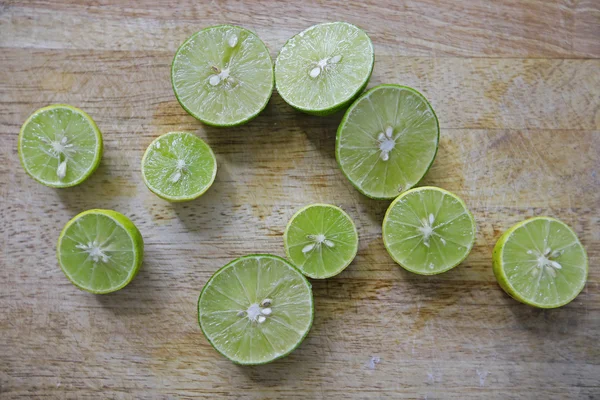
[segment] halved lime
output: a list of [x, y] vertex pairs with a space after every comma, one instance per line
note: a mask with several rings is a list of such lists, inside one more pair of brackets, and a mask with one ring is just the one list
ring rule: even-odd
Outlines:
[[573, 230], [563, 222], [549, 217], [535, 217], [516, 224], [503, 234], [495, 245], [493, 255], [493, 271], [502, 289], [516, 300], [529, 305], [541, 308], [556, 308], [571, 302], [584, 288], [588, 271], [588, 261], [586, 252]]
[[109, 210], [93, 209], [79, 214], [69, 221], [63, 229], [58, 240], [57, 249], [57, 255], [60, 267], [71, 282], [76, 286], [86, 291], [97, 294], [104, 294], [116, 291], [126, 286], [136, 275], [141, 265], [143, 256], [143, 239], [138, 229], [128, 218], [117, 212]]
[[216, 158], [210, 147], [202, 140], [192, 133], [184, 132], [170, 132], [159, 137], [150, 144], [145, 153], [142, 160], [142, 174], [144, 181], [149, 189], [161, 198], [175, 202], [192, 200], [202, 195], [212, 184], [216, 176], [217, 168]]
[[287, 256], [294, 265], [303, 273], [309, 277], [319, 279], [331, 277], [340, 273], [350, 264], [357, 254], [358, 246], [358, 235], [354, 223], [348, 214], [338, 207], [326, 204], [312, 204], [301, 209], [291, 218], [284, 232], [284, 244]]
[[204, 29], [189, 37], [177, 50], [172, 65], [172, 83], [176, 98], [186, 111], [199, 120], [209, 125], [220, 126], [238, 125], [249, 121], [265, 108], [271, 96], [274, 85], [273, 64], [266, 46], [253, 32], [240, 27], [228, 25], [220, 25]]
[[310, 114], [321, 115], [328, 115], [348, 105], [366, 86], [372, 73], [374, 61], [374, 52], [372, 43], [368, 35], [358, 27], [345, 22], [334, 22], [315, 25], [292, 37], [282, 48], [277, 58], [275, 67], [276, 87], [282, 98], [293, 107]]
[[69, 105], [57, 104], [42, 108], [34, 112], [26, 121], [21, 128], [18, 141], [18, 151], [22, 166], [29, 175], [39, 182], [47, 186], [61, 188], [74, 186], [84, 181], [94, 172], [100, 163], [103, 147], [102, 136], [94, 121], [84, 111]]
[[208, 340], [217, 351], [232, 361], [239, 364], [264, 364], [285, 356], [299, 346], [311, 327], [313, 319], [313, 301], [311, 285], [301, 273], [284, 259], [271, 255], [249, 255], [234, 260], [217, 271], [206, 284], [200, 294], [198, 302], [198, 315], [200, 327]]
[[428, 275], [438, 274], [450, 270], [464, 260], [470, 252], [475, 241], [476, 227], [474, 218], [463, 201], [451, 192], [435, 187], [420, 187], [405, 192], [392, 202], [387, 211], [383, 223], [383, 239], [385, 247], [392, 258], [400, 265], [409, 271], [419, 274]]
[[371, 89], [357, 100], [347, 111], [337, 131], [336, 146], [336, 158], [343, 173], [360, 192], [369, 197], [377, 199], [393, 199], [419, 182], [433, 163], [438, 148], [439, 136], [439, 125], [434, 111], [423, 95], [411, 88], [398, 85], [384, 84]]

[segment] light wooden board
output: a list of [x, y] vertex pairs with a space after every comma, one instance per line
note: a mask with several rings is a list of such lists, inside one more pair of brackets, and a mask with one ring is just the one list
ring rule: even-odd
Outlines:
[[[0, 398], [280, 398], [440, 398], [471, 399], [487, 398], [600, 399], [600, 30], [599, 1], [473, 0], [279, 2], [119, 1], [54, 1], [0, 2]], [[377, 59], [370, 87], [387, 81], [410, 85], [422, 91], [437, 110], [442, 130], [440, 153], [423, 183], [441, 186], [463, 197], [478, 220], [478, 238], [472, 253], [460, 267], [437, 277], [418, 277], [397, 267], [383, 249], [380, 225], [388, 203], [364, 198], [344, 179], [334, 160], [334, 134], [342, 115], [319, 118], [294, 112], [276, 93], [260, 117], [240, 128], [218, 129], [204, 126], [181, 110], [169, 84], [170, 65], [175, 49], [187, 36], [204, 27], [219, 23], [236, 23], [256, 31], [275, 55], [288, 37], [316, 22], [344, 20], [363, 26], [373, 38]], [[314, 327], [305, 342], [291, 356], [263, 367], [239, 367], [222, 358], [210, 347], [196, 324], [196, 302], [199, 291], [214, 271], [234, 258], [254, 251], [283, 255], [282, 232], [294, 210], [314, 201], [339, 204], [355, 219], [360, 235], [359, 255], [349, 268], [336, 278], [313, 282], [316, 308]], [[516, 222], [533, 215], [553, 215], [573, 226], [589, 253], [590, 271], [587, 287], [572, 304], [557, 310], [536, 310], [513, 301], [498, 288], [491, 269], [491, 249], [501, 233]], [[55, 244], [61, 227], [76, 213], [94, 207], [111, 208], [127, 214], [139, 227], [147, 243], [143, 268], [130, 287], [112, 295], [94, 296], [73, 288], [55, 263]], [[59, 101], [76, 105], [91, 113], [105, 136], [105, 155], [98, 171], [80, 187], [55, 191], [35, 183], [20, 168], [16, 148], [19, 125], [38, 107]], [[171, 130], [190, 130], [206, 140], [218, 155], [219, 171], [214, 186], [196, 202], [172, 205], [152, 195], [143, 185], [138, 167], [144, 150], [154, 137]]]

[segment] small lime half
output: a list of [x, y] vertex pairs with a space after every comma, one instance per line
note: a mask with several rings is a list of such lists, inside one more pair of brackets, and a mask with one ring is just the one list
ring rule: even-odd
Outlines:
[[358, 246], [358, 235], [354, 223], [348, 214], [338, 207], [327, 204], [312, 204], [301, 209], [291, 218], [284, 232], [284, 245], [288, 259], [301, 271], [309, 277], [319, 279], [329, 278], [340, 273], [350, 264], [357, 254]]
[[310, 283], [299, 271], [283, 258], [266, 254], [244, 256], [234, 260], [217, 271], [206, 284], [200, 294], [198, 302], [198, 317], [200, 326], [207, 339], [218, 352], [235, 363], [248, 365], [264, 364], [285, 356], [298, 347], [308, 333], [313, 322], [313, 297]]
[[493, 271], [502, 289], [516, 300], [538, 308], [555, 308], [568, 304], [584, 289], [588, 272], [588, 260], [586, 252], [577, 236], [569, 226], [557, 219], [548, 217], [535, 217], [516, 224], [503, 234], [495, 245], [493, 253]]
[[159, 137], [150, 144], [145, 153], [142, 160], [142, 175], [145, 183], [150, 190], [163, 199], [174, 202], [188, 201], [199, 197], [211, 186], [215, 179], [217, 170], [217, 165], [215, 156], [208, 144], [192, 133], [186, 132], [170, 132]]
[[104, 294], [116, 291], [130, 283], [137, 273], [141, 265], [143, 257], [143, 240], [139, 231], [129, 218], [115, 211], [96, 209], [92, 209], [79, 214], [67, 223], [63, 229], [58, 240], [57, 249], [57, 255], [60, 267], [71, 282], [76, 286], [86, 291], [97, 294]]
[[92, 118], [83, 111], [70, 105], [57, 104], [45, 107], [36, 111], [26, 120], [21, 129], [18, 140], [18, 151], [21, 163], [26, 172], [37, 181], [47, 186], [58, 188], [63, 188], [78, 185], [89, 177], [98, 168], [102, 156], [103, 144], [101, 133]]
[[171, 78], [175, 95], [180, 104], [188, 113], [206, 124], [216, 126], [231, 126], [245, 123], [260, 113], [266, 106], [271, 96], [274, 85], [273, 64], [267, 48], [257, 35], [247, 29], [230, 25], [220, 25], [203, 29], [186, 40], [178, 49], [173, 60]]

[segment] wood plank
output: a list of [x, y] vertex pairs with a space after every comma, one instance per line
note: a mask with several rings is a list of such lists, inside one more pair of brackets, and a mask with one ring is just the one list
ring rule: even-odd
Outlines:
[[[36, 0], [0, 3], [0, 248], [0, 398], [98, 399], [102, 398], [395, 399], [594, 399], [600, 397], [600, 193], [600, 2], [593, 0], [502, 0], [491, 2], [472, 0], [277, 2], [263, 0], [254, 2], [128, 1]], [[370, 86], [386, 82], [406, 84], [422, 91], [434, 105], [442, 126], [439, 156], [421, 184], [441, 186], [463, 197], [479, 224], [476, 244], [468, 259], [453, 271], [427, 278], [408, 273], [393, 263], [382, 245], [381, 222], [389, 202], [371, 200], [359, 194], [342, 175], [334, 158], [335, 132], [342, 115], [311, 117], [292, 110], [276, 93], [263, 113], [247, 125], [229, 129], [208, 128], [185, 113], [174, 98], [168, 75], [175, 48], [192, 32], [214, 23], [231, 22], [254, 29], [268, 44], [273, 57], [288, 37], [315, 22], [344, 19], [367, 28], [375, 44], [377, 60]], [[245, 368], [233, 365], [214, 351], [199, 330], [196, 319], [197, 294], [213, 272], [232, 259], [251, 252], [268, 252], [283, 256], [282, 235], [286, 223], [296, 210], [311, 202], [328, 202], [342, 206], [355, 220], [361, 242], [357, 258], [340, 276], [313, 283], [316, 308], [315, 323], [306, 341], [288, 357], [267, 366]], [[534, 215], [555, 215], [573, 227], [589, 253], [590, 271], [586, 288], [571, 304], [556, 310], [538, 310], [515, 302], [498, 287], [490, 266], [492, 248], [502, 232], [516, 222]], [[146, 246], [142, 271], [126, 289], [104, 297], [75, 290], [55, 264], [55, 245], [61, 227], [76, 213], [91, 208], [112, 208], [130, 216], [143, 233]], [[37, 184], [21, 170], [16, 149], [19, 126], [35, 108], [62, 101], [88, 110], [103, 132], [106, 150], [100, 167], [85, 184], [57, 191]], [[197, 201], [172, 205], [154, 196], [142, 183], [139, 167], [144, 148], [160, 133], [188, 129], [208, 141], [217, 155], [219, 170], [214, 186]]]
[[[288, 379], [289, 369], [301, 364], [300, 378], [311, 380], [320, 375], [320, 382], [343, 382], [348, 390], [363, 394], [400, 395], [403, 387], [421, 382], [422, 388], [479, 388], [479, 379], [489, 379], [486, 391], [475, 391], [474, 396], [502, 389], [526, 390], [543, 383], [548, 397], [575, 396], [581, 393], [564, 389], [575, 378], [584, 387], [596, 384], [600, 354], [586, 344], [599, 341], [599, 273], [592, 268], [587, 289], [573, 304], [556, 311], [533, 310], [509, 299], [496, 285], [488, 263], [492, 245], [501, 231], [527, 215], [556, 214], [573, 225], [588, 249], [592, 266], [599, 262], [597, 219], [598, 192], [583, 189], [597, 184], [591, 172], [600, 155], [596, 132], [577, 132], [590, 147], [575, 146], [572, 131], [536, 132], [447, 130], [438, 159], [426, 181], [463, 194], [475, 214], [481, 232], [474, 251], [462, 267], [439, 277], [421, 278], [400, 270], [383, 251], [379, 224], [387, 203], [365, 200], [341, 178], [330, 155], [334, 141], [326, 128], [310, 143], [303, 132], [292, 132], [279, 138], [267, 131], [243, 131], [224, 136], [206, 136], [226, 167], [225, 181], [220, 171], [216, 185], [200, 201], [174, 207], [154, 197], [135, 181], [135, 163], [125, 159], [118, 143], [125, 134], [106, 141], [110, 151], [101, 168], [87, 184], [64, 192], [41, 188], [22, 174], [16, 174], [11, 199], [1, 219], [15, 221], [5, 234], [9, 238], [4, 254], [22, 267], [0, 275], [7, 286], [2, 298], [10, 310], [0, 326], [10, 333], [2, 352], [13, 367], [10, 377], [15, 387], [46, 390], [59, 384], [74, 388], [86, 381], [85, 393], [119, 387], [109, 376], [125, 376], [129, 387], [160, 390], [152, 383], [165, 378], [166, 371], [200, 369], [205, 372], [190, 382], [192, 371], [176, 377], [178, 394], [231, 394], [229, 386], [215, 386], [212, 377], [225, 375], [258, 396], [266, 394], [251, 383], [257, 381], [268, 386], [283, 379], [286, 383], [273, 394], [284, 395], [305, 389], [302, 382]], [[212, 351], [198, 331], [193, 317], [196, 294], [210, 274], [229, 259], [257, 249], [282, 255], [281, 233], [289, 216], [304, 203], [336, 200], [355, 217], [360, 228], [361, 248], [357, 261], [338, 277], [314, 284], [317, 307], [315, 326], [307, 342], [288, 359], [265, 371], [236, 369]], [[99, 206], [115, 207], [133, 217], [146, 238], [147, 257], [142, 272], [127, 290], [104, 298], [76, 292], [51, 261], [58, 227], [76, 211]], [[478, 185], [483, 178], [511, 183], [504, 173], [523, 163], [517, 157], [549, 142], [553, 148], [539, 156], [539, 163], [555, 168], [533, 169], [513, 176], [520, 188], [507, 185]], [[26, 350], [33, 353], [46, 372], [29, 385], [26, 365], [17, 362]], [[128, 142], [128, 149], [139, 156], [153, 135], [141, 134]], [[280, 163], [293, 155], [276, 152], [287, 144], [304, 150], [284, 167]], [[375, 373], [365, 367], [371, 358], [384, 356]], [[22, 342], [23, 331], [8, 329], [12, 326], [28, 326], [26, 343]], [[537, 197], [540, 179], [546, 183], [546, 197]], [[563, 191], [565, 181], [571, 188], [582, 188], [577, 194]], [[527, 381], [519, 381], [514, 375], [522, 374], [527, 367]], [[317, 397], [333, 393], [319, 390], [311, 393]], [[576, 164], [560, 165], [564, 160], [578, 160]], [[59, 305], [49, 314], [46, 304]], [[178, 326], [165, 331], [175, 320]], [[471, 165], [486, 165], [474, 171]]]
[[185, 38], [202, 27], [224, 23], [239, 24], [256, 31], [272, 50], [277, 51], [289, 37], [313, 24], [329, 20], [342, 20], [357, 24], [367, 30], [377, 47], [378, 54], [438, 57], [452, 56], [471, 57], [582, 58], [598, 58], [600, 54], [600, 4], [593, 0], [576, 1], [514, 0], [487, 1], [469, 0], [458, 2], [451, 0], [439, 0], [388, 2], [348, 2], [339, 0], [301, 4], [293, 3], [273, 5], [270, 1], [257, 1], [249, 5], [241, 1], [229, 1], [205, 3], [188, 0], [175, 2], [163, 1], [130, 1], [125, 8], [119, 0], [104, 1], [100, 4], [75, 1], [43, 1], [8, 3], [0, 17], [4, 34], [0, 39], [0, 47], [22, 47], [101, 50], [144, 50], [167, 49], [173, 52]]
[[[485, 59], [390, 57], [378, 57], [370, 86], [394, 82], [415, 87], [429, 98], [444, 129], [523, 129], [600, 130], [600, 60]], [[0, 115], [8, 114], [8, 120], [16, 129], [35, 108], [49, 103], [68, 102], [82, 107], [101, 122], [104, 117], [111, 126], [124, 123], [136, 125], [134, 133], [140, 130], [159, 129], [166, 125], [175, 126], [183, 124], [196, 130], [202, 126], [186, 113], [174, 99], [169, 77], [173, 52], [105, 52], [4, 49], [0, 56], [5, 66], [0, 75], [4, 90], [0, 94], [0, 101], [3, 105]], [[305, 116], [291, 109], [275, 94], [266, 112], [245, 129], [275, 127], [272, 123], [294, 130], [321, 125], [324, 119]], [[329, 126], [336, 125], [340, 118], [336, 115], [328, 120]], [[19, 89], [19, 99], [13, 99], [12, 92]], [[26, 109], [22, 108], [23, 103], [32, 105]], [[16, 114], [17, 109], [24, 111]]]

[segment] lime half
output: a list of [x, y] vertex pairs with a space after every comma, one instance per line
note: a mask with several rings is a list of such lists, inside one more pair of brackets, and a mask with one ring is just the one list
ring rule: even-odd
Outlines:
[[511, 296], [522, 303], [541, 308], [556, 308], [571, 302], [584, 288], [588, 271], [588, 261], [586, 252], [573, 230], [563, 222], [549, 217], [535, 217], [516, 224], [503, 234], [496, 244], [493, 253], [493, 271], [501, 287]]
[[139, 231], [129, 219], [118, 212], [108, 210], [93, 209], [81, 213], [68, 222], [61, 232], [57, 247], [57, 256], [61, 268], [69, 280], [78, 287], [91, 293], [102, 294], [113, 292], [125, 287], [136, 275], [141, 265], [143, 256], [143, 240]]
[[240, 27], [228, 25], [220, 25], [207, 28], [193, 35], [180, 46], [175, 55], [172, 65], [172, 85], [178, 101], [187, 112], [199, 120], [209, 125], [220, 126], [229, 126], [242, 124], [253, 118], [265, 108], [271, 96], [274, 85], [273, 65], [267, 47], [253, 32]]
[[475, 241], [476, 227], [475, 220], [463, 201], [451, 192], [435, 187], [420, 187], [405, 192], [392, 202], [387, 211], [383, 223], [383, 241], [388, 252], [395, 261], [407, 270], [418, 274], [427, 275], [437, 274], [450, 270], [464, 260], [470, 252]]
[[102, 155], [103, 145], [101, 133], [91, 117], [81, 110], [70, 105], [58, 104], [42, 108], [33, 113], [22, 126], [18, 141], [18, 150], [21, 162], [26, 172], [37, 181], [47, 186], [61, 188], [74, 186], [84, 181], [94, 172], [100, 163]]
[[392, 199], [402, 192], [408, 190], [420, 181], [433, 163], [437, 151], [439, 139], [439, 130], [438, 121], [433, 109], [424, 97], [415, 90], [404, 86], [387, 84], [377, 86], [363, 95], [348, 109], [337, 131], [336, 148], [336, 157], [342, 171], [354, 186], [362, 193], [369, 197], [377, 199]]
[[202, 195], [212, 184], [216, 176], [217, 168], [216, 158], [210, 147], [202, 140], [192, 133], [184, 132], [170, 132], [159, 137], [150, 144], [145, 153], [142, 160], [142, 174], [144, 181], [149, 189], [161, 198], [175, 202], [192, 200]]
[[234, 260], [217, 271], [204, 286], [198, 301], [198, 315], [200, 327], [208, 340], [217, 351], [232, 361], [239, 364], [264, 364], [287, 355], [299, 345], [307, 334], [313, 322], [313, 298], [310, 284], [302, 274], [284, 259], [271, 255], [250, 255]]
[[287, 255], [291, 262], [306, 275], [312, 278], [321, 279], [330, 277], [339, 274], [350, 264], [357, 254], [358, 246], [358, 234], [352, 219], [341, 209], [335, 206], [326, 204], [314, 204], [305, 207], [298, 211], [290, 220], [285, 230], [284, 237], [284, 244]]
[[335, 22], [315, 25], [289, 39], [278, 55], [275, 68], [276, 84], [277, 89], [282, 98], [293, 107], [310, 114], [321, 115], [330, 114], [348, 105], [366, 86], [373, 70], [374, 52], [371, 40], [363, 30], [347, 22]]

